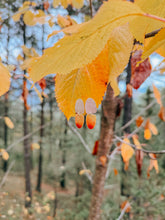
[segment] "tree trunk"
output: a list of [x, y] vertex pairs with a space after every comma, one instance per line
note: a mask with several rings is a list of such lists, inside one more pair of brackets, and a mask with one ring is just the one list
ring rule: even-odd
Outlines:
[[[50, 135], [49, 133], [50, 137], [49, 136], [50, 140], [50, 144], [49, 155], [49, 161], [52, 161], [52, 144], [53, 146], [52, 135], [53, 123], [50, 123]], [[53, 105], [52, 94], [50, 94], [49, 108], [50, 118], [50, 122], [54, 121], [53, 120]]]
[[[132, 97], [128, 97], [127, 93], [126, 96], [124, 100], [124, 110], [123, 121], [123, 125], [124, 125], [129, 121], [131, 120], [132, 116]], [[122, 160], [122, 164], [121, 185], [121, 195], [129, 197], [129, 193], [128, 188], [129, 190], [129, 177], [128, 179], [129, 173], [124, 170], [124, 164]], [[131, 75], [131, 56], [127, 67], [127, 72], [126, 85], [130, 83]], [[125, 134], [126, 133], [130, 133], [131, 131], [130, 125], [124, 129]]]
[[[43, 142], [44, 132], [44, 128], [41, 128], [40, 131], [40, 147], [39, 154], [38, 169], [38, 174], [37, 183], [36, 190], [39, 192], [41, 192], [42, 175], [42, 167], [43, 161], [42, 148]], [[41, 104], [41, 110], [40, 123], [41, 121], [40, 125], [43, 126], [44, 124], [44, 108], [45, 100], [43, 95], [42, 99], [43, 97], [43, 102]]]
[[[8, 144], [8, 128], [5, 122], [4, 123], [4, 147], [7, 148]], [[9, 106], [7, 105], [9, 104], [8, 101], [8, 93], [6, 93], [5, 96], [4, 112], [4, 116], [7, 117], [8, 115]], [[4, 160], [3, 165], [3, 171], [6, 172], [7, 171], [8, 161], [6, 160]]]
[[[29, 139], [25, 139], [24, 142], [24, 160], [25, 178], [25, 195], [31, 198], [28, 201], [25, 197], [25, 207], [27, 207], [27, 208], [31, 206], [32, 194], [31, 187], [30, 170], [30, 150]], [[27, 110], [25, 105], [25, 101], [24, 101], [23, 118], [23, 129], [24, 135], [25, 137], [28, 133], [28, 127], [27, 114]], [[22, 19], [22, 23], [23, 41], [24, 45], [26, 45], [26, 26]], [[23, 81], [23, 86], [26, 80], [26, 79], [24, 76]], [[24, 73], [25, 74], [26, 74], [25, 70]]]
[[104, 194], [105, 174], [106, 176], [107, 167], [107, 163], [104, 165], [101, 163], [100, 158], [102, 156], [106, 157], [109, 153], [112, 145], [113, 133], [115, 123], [117, 102], [112, 89], [108, 84], [107, 91], [105, 98], [102, 103], [102, 109], [101, 126], [101, 130], [99, 146], [96, 161], [96, 167], [93, 185], [92, 194], [91, 205], [90, 209], [89, 220], [99, 220], [100, 218], [100, 210]]

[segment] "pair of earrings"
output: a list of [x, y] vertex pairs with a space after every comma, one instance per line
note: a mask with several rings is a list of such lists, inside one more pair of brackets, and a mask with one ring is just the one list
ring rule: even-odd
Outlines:
[[82, 99], [78, 99], [76, 102], [75, 107], [76, 116], [75, 117], [75, 123], [77, 127], [77, 128], [81, 128], [83, 126], [84, 122], [84, 112], [86, 112], [87, 113], [86, 120], [87, 127], [90, 129], [93, 129], [95, 127], [96, 121], [96, 115], [93, 114], [97, 112], [96, 102], [95, 104], [95, 102], [92, 98], [88, 98], [86, 101], [85, 106], [85, 111], [84, 108], [84, 103]]

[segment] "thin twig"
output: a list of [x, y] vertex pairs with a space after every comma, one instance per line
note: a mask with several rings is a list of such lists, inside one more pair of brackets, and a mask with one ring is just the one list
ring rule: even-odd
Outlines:
[[139, 149], [137, 149], [136, 145], [123, 141], [121, 138], [115, 135], [115, 138], [122, 143], [124, 143], [130, 146], [136, 150], [140, 150], [143, 151], [143, 152], [148, 154], [152, 153], [157, 154], [165, 154], [165, 150], [155, 151], [151, 150], [147, 150], [140, 148], [142, 149], [137, 148]]
[[0, 184], [0, 189], [4, 184], [10, 171], [14, 165], [15, 163], [15, 161], [12, 161], [9, 167], [2, 180]]
[[[86, 172], [85, 174], [88, 179], [92, 185], [93, 181], [92, 176], [90, 174]], [[87, 168], [84, 162], [82, 162], [82, 166], [85, 171]]]
[[85, 148], [88, 152], [89, 153], [91, 154], [91, 152], [87, 144], [87, 142], [86, 144], [83, 138], [80, 133], [76, 130], [77, 129], [73, 127], [70, 123], [71, 122], [67, 122], [68, 126], [73, 133], [77, 135], [77, 136]]
[[119, 147], [116, 147], [113, 151], [109, 157], [109, 161], [106, 174], [106, 179], [109, 177], [111, 165], [112, 164], [112, 160], [113, 160], [115, 155], [119, 149]]

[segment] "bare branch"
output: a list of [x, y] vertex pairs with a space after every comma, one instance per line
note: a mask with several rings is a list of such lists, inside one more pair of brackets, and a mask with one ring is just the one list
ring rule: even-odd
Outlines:
[[139, 149], [140, 148], [137, 149], [136, 145], [123, 141], [121, 138], [115, 135], [115, 138], [122, 143], [128, 144], [129, 145], [136, 150], [140, 150], [144, 152], [144, 153], [151, 154], [149, 153], [160, 154], [165, 154], [165, 150], [156, 151], [141, 149], [143, 148]]
[[68, 126], [73, 133], [77, 135], [77, 136], [85, 148], [88, 152], [89, 153], [91, 154], [91, 152], [88, 145], [87, 146], [87, 142], [86, 144], [83, 138], [80, 133], [75, 129], [77, 128], [75, 128], [68, 122], [67, 121]]
[[0, 189], [4, 184], [10, 171], [14, 165], [15, 163], [15, 161], [12, 161], [9, 167], [2, 180], [0, 184]]

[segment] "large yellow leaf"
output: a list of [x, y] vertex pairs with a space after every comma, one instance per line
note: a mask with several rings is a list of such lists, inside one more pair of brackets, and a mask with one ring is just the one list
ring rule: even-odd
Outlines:
[[74, 6], [77, 10], [78, 9], [82, 8], [84, 4], [84, 0], [72, 0], [73, 8]]
[[[163, 22], [145, 17], [141, 17], [139, 16], [138, 18], [134, 18], [130, 23], [130, 29], [137, 40], [143, 43], [144, 41], [144, 37], [146, 33], [149, 33], [162, 27], [165, 26], [165, 22], [164, 24]], [[144, 11], [149, 14], [155, 15], [161, 17], [165, 17], [165, 9], [164, 4], [165, 6], [165, 0], [151, 0], [153, 1], [145, 0], [136, 0], [135, 3], [137, 5]]]
[[142, 59], [144, 60], [151, 54], [155, 51], [162, 46], [164, 46], [165, 44], [165, 28], [164, 28], [160, 30], [153, 38], [144, 49], [144, 51], [142, 55]]
[[109, 63], [110, 67], [109, 80], [114, 91], [114, 94], [117, 95], [119, 94], [119, 91], [117, 83], [117, 78], [123, 71], [127, 64], [129, 60], [130, 54], [132, 50], [133, 44], [133, 39], [132, 35], [129, 31], [129, 29], [128, 25], [126, 25], [119, 27], [115, 28], [111, 35], [109, 42], [108, 41], [109, 47]]
[[0, 64], [0, 96], [7, 92], [9, 90], [10, 86], [10, 74], [7, 68], [1, 63]]
[[80, 26], [77, 33], [76, 33], [71, 36], [66, 36], [62, 39], [57, 42], [54, 46], [44, 51], [44, 55], [40, 58], [33, 59], [29, 72], [30, 76], [34, 82], [39, 80], [48, 74], [57, 73], [65, 74], [70, 72], [75, 69], [80, 68], [87, 64], [92, 62], [98, 55], [103, 49], [108, 40], [110, 39], [113, 29], [129, 22], [132, 18], [143, 14], [140, 8], [131, 2], [111, 0], [110, 2], [105, 2], [98, 12], [94, 18], [84, 24]]
[[79, 69], [77, 69], [66, 75], [62, 75], [58, 74], [56, 76], [56, 82], [55, 86], [56, 96], [59, 107], [68, 119], [73, 116], [75, 116], [75, 106], [77, 99], [82, 99], [84, 103], [84, 106], [86, 101], [89, 97], [94, 99], [98, 108], [99, 103], [100, 104], [105, 92], [109, 74], [108, 50], [108, 47], [106, 47], [94, 61], [83, 68]]

